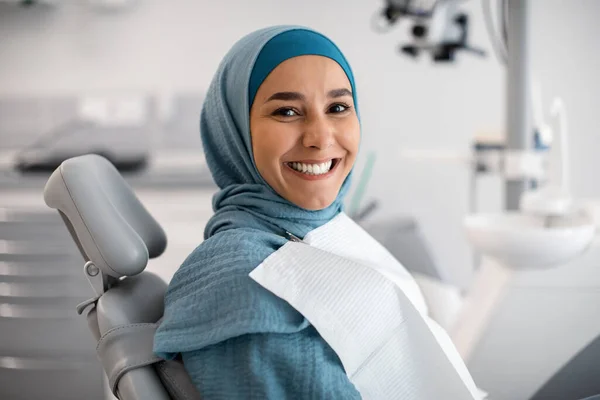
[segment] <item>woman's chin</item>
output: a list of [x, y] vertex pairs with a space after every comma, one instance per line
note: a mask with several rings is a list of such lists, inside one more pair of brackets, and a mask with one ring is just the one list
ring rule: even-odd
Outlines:
[[301, 198], [287, 199], [299, 207], [309, 211], [319, 211], [328, 208], [335, 200], [335, 196], [322, 197], [318, 198], [313, 197], [307, 198], [303, 196]]

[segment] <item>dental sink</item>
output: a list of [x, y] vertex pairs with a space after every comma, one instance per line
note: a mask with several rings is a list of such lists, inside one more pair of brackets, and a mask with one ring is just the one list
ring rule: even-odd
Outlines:
[[595, 225], [590, 217], [582, 213], [575, 213], [563, 216], [547, 217], [516, 212], [506, 212], [495, 214], [474, 214], [466, 217], [465, 226], [469, 240], [476, 250], [484, 255], [492, 258], [510, 268], [546, 268], [565, 263], [581, 254], [587, 249], [595, 234]]

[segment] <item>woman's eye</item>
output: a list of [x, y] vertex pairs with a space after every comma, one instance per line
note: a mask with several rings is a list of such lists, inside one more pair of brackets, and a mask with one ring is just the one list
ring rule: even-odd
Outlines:
[[274, 112], [274, 115], [278, 116], [287, 117], [293, 117], [298, 115], [298, 113], [294, 110], [290, 108], [280, 108]]
[[329, 108], [329, 112], [334, 113], [341, 113], [348, 110], [349, 108], [349, 106], [342, 104], [334, 104]]

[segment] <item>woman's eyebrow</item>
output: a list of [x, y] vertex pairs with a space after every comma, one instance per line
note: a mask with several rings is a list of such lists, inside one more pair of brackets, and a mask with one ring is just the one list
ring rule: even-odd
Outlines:
[[269, 102], [275, 100], [289, 101], [300, 100], [302, 101], [305, 100], [305, 96], [303, 94], [296, 92], [277, 92], [269, 97], [266, 102]]
[[341, 89], [336, 89], [332, 90], [328, 93], [328, 97], [333, 98], [337, 98], [341, 97], [348, 96], [352, 97], [352, 93], [349, 89], [345, 88], [339, 88]]
[[[297, 92], [277, 92], [272, 95], [268, 98], [266, 102], [277, 100], [284, 101], [304, 101], [306, 100], [305, 96], [301, 93]], [[330, 98], [337, 98], [341, 97], [348, 96], [352, 97], [352, 93], [349, 89], [345, 88], [340, 88], [329, 91], [327, 95]]]

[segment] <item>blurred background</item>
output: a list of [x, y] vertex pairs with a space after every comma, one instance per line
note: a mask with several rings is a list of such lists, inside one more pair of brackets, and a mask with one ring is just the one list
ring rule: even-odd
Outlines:
[[[469, 43], [487, 53], [484, 57], [460, 51], [451, 62], [434, 62], [426, 53], [414, 58], [399, 48], [411, 40], [411, 24], [398, 23], [384, 34], [374, 29], [374, 18], [386, 6], [382, 0], [288, 0], [222, 1], [190, 0], [96, 0], [0, 1], [0, 6], [0, 399], [104, 399], [101, 370], [95, 358], [95, 345], [83, 320], [77, 317], [73, 306], [93, 294], [82, 273], [83, 261], [58, 215], [43, 204], [42, 191], [50, 172], [67, 157], [92, 152], [102, 154], [116, 165], [155, 218], [163, 225], [170, 241], [165, 255], [151, 262], [148, 268], [168, 281], [185, 257], [202, 241], [203, 227], [212, 213], [211, 198], [216, 189], [204, 162], [198, 129], [199, 113], [206, 89], [222, 57], [236, 40], [253, 30], [269, 25], [296, 24], [309, 26], [331, 37], [345, 53], [356, 74], [362, 121], [363, 143], [357, 169], [369, 185], [354, 187], [349, 206], [377, 202], [369, 218], [374, 222], [395, 219], [419, 238], [419, 244], [436, 271], [442, 271], [446, 281], [463, 291], [471, 285], [477, 263], [463, 227], [464, 216], [475, 209], [497, 211], [504, 207], [503, 177], [490, 173], [475, 177], [469, 156], [477, 140], [503, 141], [506, 124], [506, 68], [495, 54], [492, 39], [485, 25], [485, 0], [462, 1], [460, 7], [469, 17]], [[600, 23], [600, 2], [593, 0], [530, 0], [529, 69], [542, 88], [542, 103], [549, 104], [554, 95], [561, 95], [568, 109], [571, 191], [579, 199], [600, 198], [600, 181], [593, 178], [600, 167], [600, 122], [596, 110], [600, 102]]]

